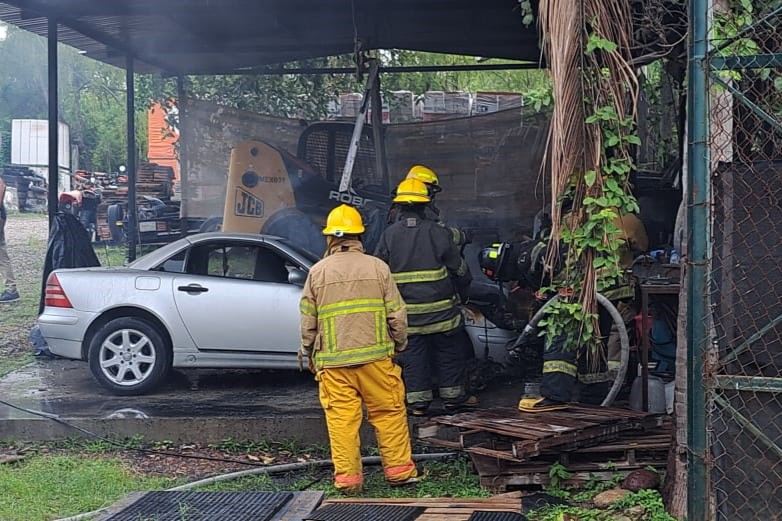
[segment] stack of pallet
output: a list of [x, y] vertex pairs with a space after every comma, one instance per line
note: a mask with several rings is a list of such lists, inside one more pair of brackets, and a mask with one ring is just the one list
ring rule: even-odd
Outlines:
[[[174, 172], [170, 166], [163, 166], [153, 163], [144, 163], [138, 168], [136, 183], [137, 205], [144, 204], [143, 196], [155, 197], [168, 203], [173, 193]], [[126, 207], [128, 191], [127, 183], [115, 183], [102, 186], [102, 203], [98, 206], [97, 217], [97, 235], [99, 240], [111, 240], [112, 237], [108, 220], [108, 207], [119, 203]], [[178, 214], [178, 205], [173, 211]]]
[[594, 478], [609, 479], [617, 472], [624, 474], [646, 467], [664, 468], [672, 439], [671, 423], [667, 418], [623, 409], [571, 406], [568, 410], [530, 414], [507, 408], [501, 408], [434, 418], [429, 422], [418, 426], [419, 441], [436, 446], [465, 451], [470, 455], [479, 474], [483, 486], [499, 491], [522, 487], [538, 488], [549, 483], [549, 471], [552, 465], [560, 464], [572, 474], [570, 482], [574, 484]]
[[164, 166], [153, 163], [144, 163], [138, 168], [136, 183], [136, 190], [138, 195], [145, 195], [157, 198], [163, 200], [170, 198], [173, 192], [174, 171], [170, 166]]

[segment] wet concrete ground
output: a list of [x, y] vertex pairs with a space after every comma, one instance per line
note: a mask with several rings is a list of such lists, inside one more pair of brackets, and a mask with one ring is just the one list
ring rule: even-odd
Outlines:
[[[12, 403], [67, 418], [87, 418], [160, 417], [164, 418], [226, 416], [232, 417], [320, 413], [316, 384], [308, 373], [289, 371], [201, 370], [172, 371], [168, 381], [156, 391], [147, 395], [126, 397], [113, 395], [98, 385], [92, 378], [86, 363], [72, 360], [40, 360], [0, 379], [0, 396]], [[22, 418], [30, 415], [0, 405], [0, 418]]]
[[[147, 395], [127, 397], [116, 396], [103, 389], [92, 378], [86, 363], [72, 360], [38, 360], [32, 364], [0, 378], [0, 396], [3, 400], [19, 406], [52, 414], [101, 435], [126, 436], [143, 435], [146, 439], [212, 443], [226, 438], [243, 439], [298, 439], [306, 443], [325, 443], [327, 438], [323, 414], [317, 396], [317, 385], [310, 374], [292, 371], [206, 370], [172, 371], [169, 380], [155, 392]], [[80, 434], [69, 427], [0, 404], [0, 439], [10, 438], [28, 441], [59, 439]], [[497, 384], [480, 396], [483, 407], [514, 406], [518, 398], [518, 386]]]
[[[292, 371], [198, 370], [172, 371], [169, 380], [153, 394], [127, 397], [116, 396], [103, 389], [92, 378], [86, 363], [72, 360], [39, 360], [0, 379], [0, 397], [5, 401], [26, 408], [50, 413], [97, 434], [124, 437], [141, 435], [148, 439], [212, 443], [226, 438], [243, 439], [299, 439], [308, 443], [324, 443], [327, 438], [323, 416], [317, 397], [317, 386], [310, 374]], [[0, 404], [0, 439], [15, 439], [29, 441], [42, 441], [82, 435], [74, 429]]]

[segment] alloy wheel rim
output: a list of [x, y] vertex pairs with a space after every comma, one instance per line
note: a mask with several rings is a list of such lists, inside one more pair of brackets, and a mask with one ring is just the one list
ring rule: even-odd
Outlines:
[[154, 368], [157, 359], [155, 346], [149, 337], [136, 329], [121, 329], [108, 336], [101, 345], [99, 353], [99, 363], [103, 375], [115, 384], [127, 387], [137, 385], [146, 380]]

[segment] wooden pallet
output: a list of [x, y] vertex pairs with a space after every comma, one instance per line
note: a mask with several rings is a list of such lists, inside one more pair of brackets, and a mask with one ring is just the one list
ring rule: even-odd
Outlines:
[[435, 418], [418, 428], [419, 441], [432, 445], [474, 453], [515, 462], [522, 462], [547, 450], [571, 450], [591, 446], [616, 439], [621, 432], [653, 428], [660, 425], [662, 418], [643, 413], [621, 409], [576, 406], [572, 406], [566, 410], [531, 414], [508, 408], [497, 408]]
[[415, 521], [467, 521], [475, 511], [507, 512], [521, 513], [521, 492], [516, 492], [496, 495], [488, 498], [352, 498], [329, 499], [323, 502], [323, 506], [333, 504], [395, 505], [426, 508], [423, 513]]
[[474, 465], [480, 476], [482, 485], [496, 491], [504, 491], [511, 488], [543, 487], [548, 485], [550, 481], [549, 471], [554, 464], [561, 464], [573, 476], [564, 482], [569, 485], [579, 485], [591, 479], [608, 480], [618, 474], [625, 475], [634, 470], [650, 467], [661, 470], [665, 469], [672, 440], [672, 428], [670, 422], [666, 422], [661, 426], [651, 430], [622, 432], [616, 440], [573, 450], [548, 450], [523, 462], [513, 462], [495, 457], [490, 453], [483, 452], [478, 448], [469, 451]]

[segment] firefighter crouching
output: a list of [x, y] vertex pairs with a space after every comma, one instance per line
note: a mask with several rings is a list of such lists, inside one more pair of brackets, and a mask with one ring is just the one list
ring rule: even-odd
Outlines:
[[[564, 409], [573, 397], [577, 381], [582, 384], [579, 397], [580, 402], [598, 405], [610, 389], [616, 373], [609, 369], [619, 369], [620, 347], [617, 328], [612, 330], [613, 320], [607, 310], [598, 306], [598, 317], [602, 348], [594, 352], [585, 346], [567, 346], [565, 335], [559, 336], [547, 344], [543, 356], [543, 371], [539, 397], [522, 398], [519, 403], [519, 410], [527, 412], [537, 412]], [[624, 272], [623, 280], [601, 292], [620, 312], [627, 324], [631, 323], [634, 316], [635, 285], [628, 271], [635, 256], [648, 248], [648, 239], [645, 228], [639, 218], [632, 214], [622, 214], [617, 217], [614, 223], [620, 231], [624, 243], [620, 256], [620, 265]], [[530, 263], [530, 270], [540, 269], [540, 264]]]
[[334, 468], [334, 483], [336, 488], [348, 494], [360, 493], [363, 483], [359, 431], [362, 419], [362, 402], [366, 406], [369, 422], [374, 426], [386, 479], [392, 486], [416, 482], [417, 470], [411, 458], [411, 449], [400, 367], [394, 364], [392, 357], [407, 347], [407, 324], [406, 307], [387, 265], [377, 258], [365, 254], [359, 237], [365, 230], [358, 210], [342, 204], [329, 214], [323, 234], [327, 236], [326, 256], [312, 267], [305, 283], [300, 304], [302, 344], [299, 355], [301, 361], [306, 357], [319, 385], [319, 398], [325, 413]]
[[432, 200], [425, 184], [415, 179], [406, 179], [398, 186], [394, 202], [400, 206], [399, 218], [384, 231], [374, 255], [387, 262], [407, 306], [409, 347], [399, 358], [407, 392], [407, 402], [413, 415], [424, 415], [433, 400], [433, 375], [437, 376], [440, 396], [447, 411], [477, 404], [477, 400], [467, 394], [465, 353], [472, 350], [471, 342], [464, 328], [462, 315], [459, 307], [460, 297], [465, 298], [471, 279], [469, 268], [447, 229], [426, 217], [426, 205]]
[[[523, 397], [519, 403], [519, 409], [527, 412], [537, 412], [564, 409], [573, 396], [577, 381], [581, 384], [579, 400], [585, 403], [599, 404], [608, 392], [618, 370], [620, 358], [620, 345], [618, 329], [607, 310], [599, 305], [598, 314], [602, 348], [593, 353], [584, 346], [575, 347], [566, 345], [566, 336], [561, 336], [546, 344], [543, 350], [542, 376], [539, 396]], [[522, 320], [530, 318], [553, 295], [544, 295], [539, 292], [540, 288], [552, 284], [544, 270], [544, 261], [547, 257], [549, 241], [546, 236], [520, 243], [496, 243], [481, 252], [479, 260], [482, 271], [493, 280], [516, 283], [521, 290], [535, 292], [537, 301], [528, 317], [515, 317]], [[620, 258], [620, 266], [627, 271], [636, 255], [646, 250], [648, 246], [648, 239], [643, 225], [636, 215], [626, 214], [617, 218], [615, 222], [625, 242]], [[625, 278], [615, 285], [600, 292], [618, 309], [626, 325], [631, 324], [636, 313], [635, 298], [635, 288], [631, 277], [625, 273]], [[522, 336], [521, 345], [514, 350], [517, 354], [525, 354], [537, 346], [537, 330]], [[566, 255], [561, 245], [560, 259]], [[561, 265], [553, 268], [555, 274], [561, 269]]]

